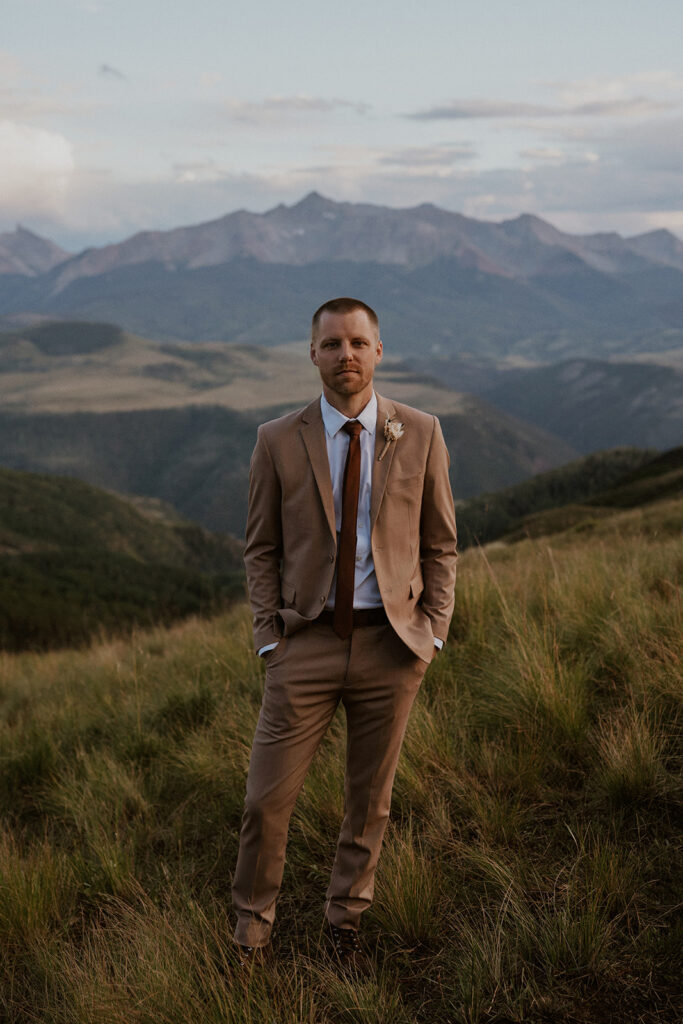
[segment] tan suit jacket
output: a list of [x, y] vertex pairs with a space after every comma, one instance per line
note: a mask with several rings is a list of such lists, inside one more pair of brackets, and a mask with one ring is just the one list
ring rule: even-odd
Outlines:
[[[428, 662], [433, 657], [433, 637], [446, 638], [453, 609], [456, 562], [456, 533], [453, 500], [448, 477], [449, 457], [437, 418], [377, 395], [378, 413], [371, 489], [371, 545], [378, 585], [388, 619], [396, 633], [416, 655]], [[333, 580], [337, 543], [332, 487], [319, 397], [305, 408], [261, 425], [251, 463], [245, 559], [250, 600], [254, 616], [254, 635], [256, 650], [306, 626], [320, 614], [327, 601]], [[404, 436], [392, 443], [381, 461], [377, 459], [384, 445], [384, 423], [389, 416], [404, 423]]]

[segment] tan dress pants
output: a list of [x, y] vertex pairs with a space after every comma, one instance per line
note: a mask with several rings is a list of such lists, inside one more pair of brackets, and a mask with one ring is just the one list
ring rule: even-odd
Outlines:
[[341, 700], [346, 712], [347, 732], [344, 815], [327, 894], [326, 915], [333, 925], [357, 928], [361, 912], [372, 902], [375, 871], [390, 810], [391, 791], [409, 713], [428, 664], [408, 649], [388, 625], [356, 628], [349, 639], [341, 640], [328, 625], [314, 624], [281, 641], [267, 659], [265, 692], [251, 752], [238, 858], [233, 883], [233, 904], [237, 914], [236, 942], [257, 947], [268, 943], [283, 873], [289, 819], [313, 757]]

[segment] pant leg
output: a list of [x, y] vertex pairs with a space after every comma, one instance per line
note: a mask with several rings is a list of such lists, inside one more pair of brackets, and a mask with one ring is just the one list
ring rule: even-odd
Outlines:
[[358, 927], [360, 915], [371, 903], [374, 889], [374, 877], [390, 809], [392, 787], [409, 714], [427, 666], [404, 645], [389, 626], [354, 630], [348, 676], [342, 696], [347, 718], [347, 744], [345, 790], [345, 811], [327, 895], [327, 918], [339, 927]]
[[233, 881], [233, 905], [237, 914], [236, 941], [242, 945], [259, 946], [268, 943], [275, 915], [275, 906], [283, 875], [289, 819], [312, 759], [331, 721], [340, 698], [341, 684], [347, 660], [341, 641], [322, 645], [319, 629], [310, 628], [282, 641], [268, 658], [263, 702], [252, 746], [238, 858]]

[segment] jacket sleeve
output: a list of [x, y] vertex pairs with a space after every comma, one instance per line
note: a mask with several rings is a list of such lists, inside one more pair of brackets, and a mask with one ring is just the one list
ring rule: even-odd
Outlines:
[[431, 620], [433, 635], [445, 641], [447, 637], [454, 606], [454, 594], [457, 555], [456, 544], [457, 538], [453, 497], [448, 474], [449, 456], [438, 419], [434, 416], [434, 425], [426, 465], [420, 523], [420, 556], [424, 587], [421, 602], [422, 609]]
[[253, 627], [256, 650], [279, 640], [275, 624], [277, 612], [281, 605], [281, 581], [280, 570], [282, 554], [281, 485], [263, 427], [258, 430], [257, 442], [250, 463], [249, 500], [244, 558], [250, 602], [253, 614]]

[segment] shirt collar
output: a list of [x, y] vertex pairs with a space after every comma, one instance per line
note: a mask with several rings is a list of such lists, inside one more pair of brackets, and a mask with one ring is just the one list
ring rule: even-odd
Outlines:
[[[341, 413], [328, 402], [323, 394], [321, 398], [321, 411], [325, 430], [330, 438], [334, 437], [350, 418]], [[370, 435], [374, 436], [376, 428], [377, 412], [377, 397], [373, 389], [372, 396], [362, 411], [356, 418]]]

